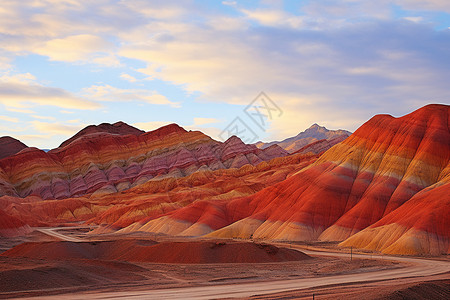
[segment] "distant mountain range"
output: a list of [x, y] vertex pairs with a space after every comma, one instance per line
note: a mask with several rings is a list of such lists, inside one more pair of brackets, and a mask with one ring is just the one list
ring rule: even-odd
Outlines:
[[[291, 137], [281, 141], [276, 141], [265, 143], [260, 141], [254, 144], [259, 148], [264, 149], [271, 146], [275, 144], [279, 145], [282, 148], [290, 153], [293, 153], [312, 143], [321, 141], [322, 145], [331, 145], [331, 146], [340, 142], [351, 135], [351, 132], [342, 129], [336, 130], [329, 130], [326, 128], [317, 124], [313, 124], [313, 125], [304, 131], [293, 137]], [[310, 150], [313, 151], [313, 148]]]

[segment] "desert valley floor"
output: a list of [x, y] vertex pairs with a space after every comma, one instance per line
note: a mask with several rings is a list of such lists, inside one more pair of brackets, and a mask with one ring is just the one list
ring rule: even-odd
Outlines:
[[[0, 254], [0, 298], [65, 299], [107, 299], [119, 297], [129, 299], [211, 299], [234, 298], [269, 299], [311, 299], [312, 295], [317, 299], [405, 299], [444, 299], [450, 294], [450, 261], [448, 257], [416, 259], [412, 258], [385, 256], [365, 251], [339, 249], [335, 243], [277, 243], [273, 245], [258, 241], [212, 239], [180, 238], [142, 233], [115, 235], [86, 235], [88, 228], [63, 228], [40, 228], [28, 236], [24, 245], [20, 239], [3, 239], [0, 246], [6, 249], [18, 243], [23, 247]], [[151, 251], [149, 247], [160, 244], [169, 246]]]

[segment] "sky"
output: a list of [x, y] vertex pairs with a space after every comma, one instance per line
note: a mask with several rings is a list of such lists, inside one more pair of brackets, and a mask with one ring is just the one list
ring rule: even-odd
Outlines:
[[241, 135], [244, 128], [253, 133], [255, 140], [280, 140], [297, 134], [315, 123], [334, 129], [355, 130], [375, 114], [384, 113], [401, 116], [429, 103], [450, 104], [450, 0], [313, 0], [209, 1], [179, 0], [175, 1], [113, 0], [80, 1], [74, 0], [0, 0], [0, 136], [13, 136], [29, 146], [48, 149], [55, 147], [87, 125], [122, 121], [147, 131], [174, 122], [189, 130], [200, 130], [218, 140], [226, 138], [222, 133], [233, 127]]

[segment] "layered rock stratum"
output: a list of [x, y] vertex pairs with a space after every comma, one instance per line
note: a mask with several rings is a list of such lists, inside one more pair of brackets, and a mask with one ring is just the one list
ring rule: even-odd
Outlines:
[[15, 233], [26, 232], [30, 226], [53, 226], [82, 221], [100, 225], [93, 233], [130, 233], [138, 231], [177, 236], [185, 236], [300, 241], [336, 241], [343, 247], [355, 247], [395, 254], [422, 255], [440, 255], [450, 253], [450, 105], [428, 105], [402, 117], [396, 118], [389, 115], [374, 116], [349, 137], [339, 136], [333, 139], [319, 139], [290, 154], [277, 144], [260, 150], [255, 145], [246, 145], [238, 137], [232, 137], [224, 143], [216, 141], [198, 131], [187, 131], [174, 123], [151, 132], [143, 133], [118, 123], [82, 131], [63, 146], [46, 153], [35, 148], [26, 148], [0, 161], [0, 211], [8, 222], [2, 228], [19, 228]]
[[273, 240], [308, 241], [312, 240], [343, 241], [341, 245], [372, 249], [387, 253], [408, 254], [430, 254], [435, 255], [449, 253], [450, 237], [449, 223], [450, 207], [450, 164], [449, 105], [428, 105], [404, 117], [396, 118], [389, 115], [377, 115], [364, 124], [351, 136], [324, 153], [317, 161], [283, 181], [268, 187], [250, 196], [237, 198], [222, 202], [214, 201], [198, 201], [163, 217], [151, 220], [145, 224], [132, 225], [122, 231], [137, 230], [155, 232], [166, 232], [165, 226], [169, 226], [171, 235], [196, 235], [205, 234], [212, 237], [230, 238], [234, 237]]
[[119, 192], [148, 181], [156, 177], [183, 177], [199, 170], [211, 170], [237, 168], [247, 164], [251, 165], [289, 154], [276, 145], [262, 150], [252, 145], [245, 144], [235, 135], [224, 142], [218, 142], [198, 131], [187, 131], [175, 124], [168, 125], [151, 132], [143, 133], [132, 127], [116, 123], [112, 125], [102, 124], [96, 127], [89, 126], [63, 144], [64, 146], [45, 152], [36, 148], [27, 148], [13, 156], [0, 160], [0, 196], [5, 195], [19, 197], [38, 196], [44, 199], [63, 199], [71, 197], [78, 197], [88, 194], [107, 194]]

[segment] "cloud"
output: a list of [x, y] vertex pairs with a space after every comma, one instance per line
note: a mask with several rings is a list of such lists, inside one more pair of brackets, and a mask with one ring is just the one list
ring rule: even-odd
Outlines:
[[19, 121], [19, 119], [17, 118], [15, 118], [7, 116], [1, 116], [0, 114], [0, 120], [3, 120], [4, 121], [18, 123]]
[[193, 125], [198, 126], [220, 122], [220, 120], [215, 118], [202, 118], [198, 117], [193, 119], [194, 122]]
[[255, 9], [251, 10], [247, 9], [241, 9], [240, 11], [245, 14], [245, 16], [251, 20], [253, 20], [264, 26], [284, 27], [285, 26], [289, 27], [298, 28], [302, 26], [305, 22], [304, 17], [296, 16], [281, 10], [267, 9]]
[[18, 108], [6, 107], [7, 112], [8, 111], [20, 113], [29, 114], [34, 114], [35, 112], [29, 109], [22, 109]]
[[123, 73], [120, 75], [120, 79], [121, 77], [122, 79], [130, 82], [133, 83], [138, 81], [137, 79], [130, 75], [125, 73]]
[[59, 88], [43, 86], [34, 81], [34, 76], [28, 73], [27, 74], [7, 75], [0, 76], [0, 103], [10, 110], [12, 109], [26, 111], [30, 107], [39, 105], [46, 105], [59, 107], [69, 109], [74, 109], [89, 110], [96, 109], [101, 107], [98, 103], [78, 97], [63, 89]]
[[56, 118], [55, 117], [47, 116], [36, 115], [32, 115], [33, 118], [44, 120], [56, 120]]
[[228, 6], [236, 6], [237, 2], [235, 1], [222, 1], [222, 4]]
[[395, 3], [401, 6], [406, 9], [413, 10], [418, 10], [439, 11], [443, 11], [449, 13], [450, 13], [450, 2], [446, 0], [396, 0]]
[[60, 135], [69, 136], [73, 135], [87, 125], [83, 124], [69, 125], [55, 122], [51, 123], [38, 121], [32, 121], [30, 122], [37, 131], [44, 133], [50, 136], [56, 135]]
[[[269, 135], [292, 135], [316, 121], [335, 128], [342, 124], [352, 131], [364, 120], [379, 112], [405, 113], [429, 102], [448, 102], [450, 95], [447, 79], [450, 75], [450, 32], [446, 30], [435, 30], [430, 20], [446, 26], [433, 12], [450, 13], [450, 2], [442, 0], [420, 0], [340, 1], [336, 0], [308, 1], [289, 11], [285, 10], [281, 1], [262, 1], [250, 8], [241, 2], [223, 1], [223, 10], [212, 9], [193, 1], [115, 1], [103, 0], [90, 2], [41, 0], [24, 5], [19, 1], [4, 0], [0, 9], [0, 53], [5, 59], [3, 65], [11, 64], [13, 57], [35, 53], [46, 56], [53, 60], [79, 64], [79, 62], [115, 66], [136, 60], [146, 65], [138, 71], [154, 80], [151, 89], [122, 89], [101, 82], [86, 88], [78, 95], [56, 88], [42, 85], [30, 74], [10, 76], [6, 84], [0, 83], [0, 102], [8, 109], [24, 110], [36, 105], [54, 105], [65, 109], [94, 109], [100, 107], [99, 103], [136, 101], [178, 107], [181, 105], [153, 90], [160, 80], [170, 87], [183, 89], [187, 94], [198, 95], [201, 101], [230, 103], [245, 106], [261, 91], [265, 91], [285, 112], [282, 118], [272, 121]], [[128, 74], [132, 68], [121, 70], [121, 79], [134, 83], [136, 78]], [[229, 122], [236, 116], [222, 116]]]
[[[42, 46], [35, 48], [33, 52], [41, 55], [48, 56], [51, 60], [71, 62], [90, 60], [98, 60], [95, 62], [107, 62], [101, 60], [104, 53], [114, 46], [113, 45], [100, 37], [89, 34], [82, 34], [78, 35], [74, 35], [63, 38], [53, 39], [45, 42]], [[117, 61], [113, 61], [114, 65]]]
[[[174, 38], [161, 41], [134, 42], [131, 37], [119, 53], [123, 56], [144, 61], [148, 66], [138, 71], [152, 77], [184, 87], [188, 93], [200, 92], [202, 101], [223, 102], [244, 105], [249, 104], [260, 91], [265, 91], [284, 111], [291, 110], [292, 116], [272, 123], [280, 135], [298, 133], [299, 126], [307, 127], [315, 122], [309, 116], [313, 116], [337, 128], [340, 121], [350, 130], [354, 130], [361, 124], [361, 120], [366, 120], [376, 113], [404, 114], [430, 102], [444, 102], [450, 98], [450, 91], [445, 79], [450, 77], [450, 59], [445, 50], [450, 47], [450, 32], [436, 30], [426, 24], [384, 19], [380, 16], [380, 20], [343, 24], [339, 27], [331, 29], [327, 27], [311, 29], [302, 27], [247, 28], [217, 33], [214, 27], [188, 26], [182, 28], [175, 26], [166, 33]], [[223, 116], [231, 121], [235, 116]], [[272, 130], [273, 137], [278, 133]], [[344, 114], [348, 120], [339, 116]]]
[[420, 17], [404, 17], [403, 19], [413, 22], [418, 23], [423, 21], [424, 19], [425, 18], [418, 16]]
[[169, 121], [151, 121], [149, 122], [141, 122], [133, 123], [132, 126], [145, 131], [151, 131], [157, 129], [161, 127], [173, 123]]
[[123, 102], [134, 101], [141, 101], [149, 104], [162, 105], [168, 105], [176, 108], [181, 107], [179, 103], [168, 100], [165, 96], [160, 94], [155, 91], [151, 91], [142, 89], [122, 89], [118, 88], [108, 85], [95, 85], [88, 88], [83, 89], [83, 92], [86, 97], [100, 101], [119, 101]]

